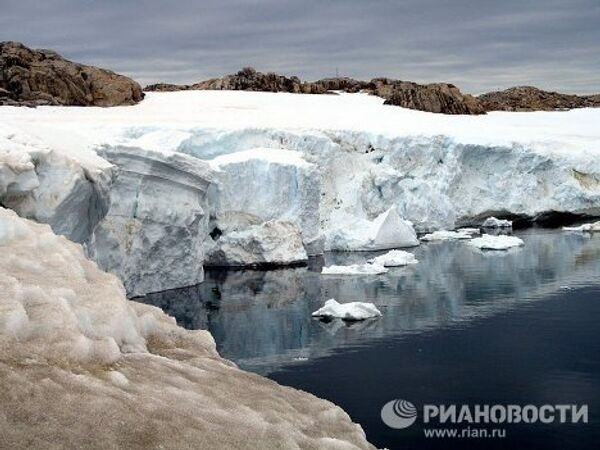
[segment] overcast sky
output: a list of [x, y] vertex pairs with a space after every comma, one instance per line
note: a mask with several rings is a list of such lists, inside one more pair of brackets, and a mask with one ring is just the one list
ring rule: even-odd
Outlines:
[[244, 66], [312, 79], [335, 75], [337, 67], [341, 75], [365, 79], [384, 76], [421, 82], [446, 81], [455, 83], [465, 91], [474, 93], [525, 84], [569, 92], [600, 93], [600, 0], [263, 0], [0, 0], [0, 40], [16, 40], [37, 48], [52, 48], [70, 59], [107, 68], [132, 76], [143, 84], [160, 81], [186, 83], [234, 72]]

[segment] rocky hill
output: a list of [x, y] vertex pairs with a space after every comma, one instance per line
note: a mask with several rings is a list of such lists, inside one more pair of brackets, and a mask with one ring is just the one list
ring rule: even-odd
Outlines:
[[486, 111], [539, 111], [564, 110], [568, 109], [600, 106], [600, 95], [588, 96], [581, 96], [547, 91], [531, 86], [520, 86], [511, 88], [501, 91], [492, 92], [481, 95], [477, 98]]
[[35, 50], [27, 47], [19, 42], [0, 42], [0, 105], [23, 105], [27, 106], [50, 105], [103, 106], [129, 105], [137, 103], [143, 99], [144, 95], [139, 84], [129, 78], [104, 69], [75, 63], [65, 59], [52, 50]]
[[235, 90], [316, 94], [326, 94], [332, 91], [357, 92], [366, 92], [384, 98], [386, 104], [394, 105], [412, 109], [437, 113], [454, 114], [481, 114], [485, 112], [475, 97], [462, 93], [455, 85], [444, 83], [428, 84], [424, 85], [411, 82], [382, 78], [377, 78], [367, 82], [348, 78], [329, 78], [311, 82], [303, 82], [296, 76], [288, 77], [273, 73], [265, 73], [259, 72], [252, 68], [245, 68], [234, 74], [203, 81], [190, 85], [154, 84], [146, 87], [145, 91], [206, 90]]

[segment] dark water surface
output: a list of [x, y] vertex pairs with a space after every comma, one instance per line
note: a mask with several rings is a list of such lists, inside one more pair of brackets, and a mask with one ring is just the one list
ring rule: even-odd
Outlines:
[[[421, 263], [377, 276], [322, 277], [318, 260], [309, 267], [267, 271], [207, 271], [205, 283], [195, 287], [149, 295], [141, 300], [161, 307], [184, 327], [210, 329], [221, 355], [236, 362], [242, 368], [263, 374], [281, 383], [302, 389], [341, 405], [364, 429], [370, 441], [381, 448], [554, 448], [559, 449], [600, 448], [600, 237], [554, 230], [532, 229], [517, 233], [525, 242], [525, 247], [505, 252], [481, 252], [462, 242], [429, 243], [411, 250]], [[422, 415], [423, 404], [519, 404], [589, 404], [589, 424], [537, 424], [471, 425], [471, 428], [503, 428], [506, 438], [424, 438]], [[331, 297], [341, 302], [364, 301], [374, 302], [383, 312], [383, 318], [348, 325], [339, 321], [322, 323], [309, 315]], [[416, 423], [405, 430], [388, 429], [379, 416], [384, 403], [399, 398], [412, 402], [420, 412]], [[326, 254], [325, 263], [361, 263], [372, 254]], [[464, 423], [443, 428], [466, 428]]]

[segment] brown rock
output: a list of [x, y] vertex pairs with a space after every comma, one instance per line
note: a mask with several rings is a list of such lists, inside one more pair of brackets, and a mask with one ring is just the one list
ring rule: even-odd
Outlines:
[[530, 86], [521, 86], [507, 89], [503, 91], [496, 91], [480, 95], [478, 98], [482, 105], [486, 111], [542, 111], [561, 110], [588, 107], [600, 107], [600, 95], [590, 96], [582, 96], [546, 91]]
[[374, 79], [368, 82], [345, 77], [329, 78], [319, 80], [312, 82], [303, 82], [297, 77], [288, 77], [272, 73], [261, 73], [252, 68], [245, 68], [235, 74], [207, 80], [191, 85], [154, 84], [146, 87], [145, 91], [202, 90], [235, 90], [296, 93], [311, 94], [324, 94], [339, 91], [351, 93], [362, 92], [370, 93], [384, 98], [386, 104], [393, 105], [430, 112], [450, 114], [482, 114], [484, 111], [475, 97], [461, 93], [454, 85], [444, 83], [423, 85], [415, 83], [383, 78]]
[[52, 50], [33, 50], [18, 42], [0, 42], [0, 105], [4, 104], [32, 106], [45, 105], [110, 106], [135, 104], [142, 100], [144, 95], [139, 84], [129, 78], [107, 70], [68, 61]]
[[386, 99], [384, 104], [388, 104], [407, 108], [436, 113], [451, 114], [484, 114], [485, 112], [476, 98], [468, 94], [463, 94], [456, 86], [446, 83], [436, 83], [423, 85], [412, 82], [386, 79], [373, 79], [371, 83], [375, 86], [372, 93]]

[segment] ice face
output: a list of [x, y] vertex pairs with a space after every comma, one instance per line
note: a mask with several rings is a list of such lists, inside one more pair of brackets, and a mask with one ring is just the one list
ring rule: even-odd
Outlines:
[[118, 274], [131, 296], [197, 284], [203, 280], [204, 245], [208, 232], [208, 216], [206, 200], [206, 193], [212, 178], [212, 172], [207, 164], [197, 159], [181, 154], [154, 151], [122, 146], [103, 149], [101, 154], [117, 167], [117, 177], [111, 188], [111, 206], [106, 216], [96, 227], [88, 245], [89, 254], [103, 269]]
[[215, 158], [209, 162], [216, 172], [215, 180], [209, 191], [209, 205], [211, 212], [211, 229], [217, 229], [226, 234], [230, 231], [243, 231], [254, 225], [259, 225], [272, 220], [283, 221], [295, 225], [301, 234], [301, 239], [308, 254], [317, 255], [323, 252], [320, 227], [320, 176], [315, 165], [308, 163], [300, 152], [273, 148], [253, 148], [248, 150], [232, 153]]
[[[244, 92], [190, 92], [150, 93], [144, 102], [129, 108], [94, 109], [40, 108], [34, 110], [3, 108], [0, 112], [0, 176], [0, 202], [26, 216], [51, 224], [54, 229], [78, 241], [84, 241], [114, 201], [116, 206], [125, 187], [117, 181], [112, 191], [111, 165], [94, 151], [100, 143], [116, 150], [124, 144], [141, 152], [182, 153], [221, 166], [220, 183], [209, 187], [208, 212], [201, 218], [205, 223], [211, 215], [211, 227], [198, 233], [237, 231], [272, 220], [289, 221], [300, 228], [306, 253], [317, 254], [324, 248], [334, 250], [372, 250], [415, 245], [409, 227], [419, 232], [454, 229], [460, 226], [480, 225], [483, 219], [492, 215], [515, 216], [532, 219], [548, 213], [600, 215], [600, 161], [598, 149], [600, 110], [589, 109], [551, 113], [493, 113], [479, 117], [444, 116], [383, 106], [377, 97], [354, 94], [335, 96], [305, 96]], [[154, 189], [147, 197], [150, 210], [167, 212], [160, 223], [182, 230], [177, 221], [186, 214], [171, 215], [171, 204], [190, 203], [187, 192], [174, 190], [177, 180], [170, 180], [168, 190]], [[198, 270], [186, 279], [164, 279], [156, 286], [135, 281], [141, 290], [172, 287], [202, 279]], [[129, 240], [125, 222], [112, 216], [105, 230], [117, 230], [112, 242]], [[139, 241], [158, 243], [161, 231], [149, 230]], [[154, 271], [159, 270], [161, 253], [145, 253]], [[131, 267], [122, 279], [151, 278], [150, 273], [136, 273]], [[377, 230], [377, 219], [392, 209], [403, 223], [391, 216]], [[187, 262], [202, 263], [194, 243]], [[195, 242], [190, 233], [184, 234], [182, 241]]]

